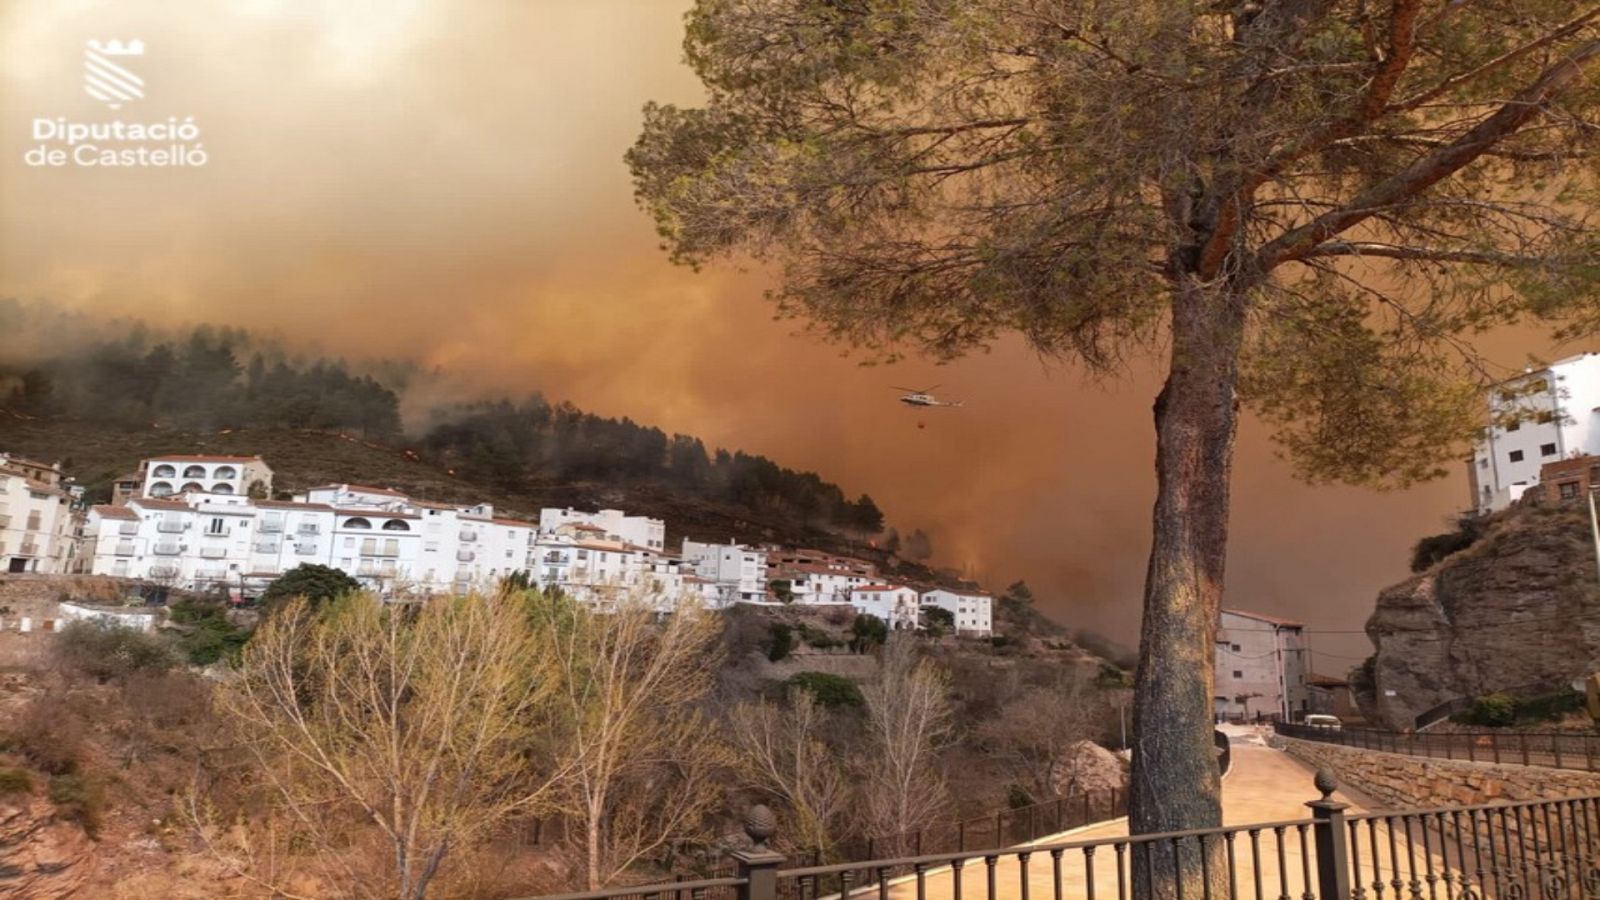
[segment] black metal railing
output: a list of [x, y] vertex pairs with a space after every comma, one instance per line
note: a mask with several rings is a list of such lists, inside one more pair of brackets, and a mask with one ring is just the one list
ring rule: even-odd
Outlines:
[[1349, 805], [1333, 799], [1334, 779], [1324, 770], [1315, 779], [1322, 798], [1308, 802], [1311, 817], [1230, 827], [950, 853], [923, 854], [818, 866], [785, 867], [785, 857], [769, 848], [774, 818], [764, 807], [753, 808], [745, 826], [754, 847], [735, 854], [739, 867], [733, 877], [657, 884], [564, 895], [542, 900], [848, 900], [857, 896], [885, 900], [1101, 900], [1449, 900], [1593, 900], [1600, 895], [1600, 795], [1537, 801], [1346, 815]]
[[1294, 725], [1283, 723], [1274, 727], [1280, 736], [1370, 750], [1445, 759], [1538, 766], [1586, 771], [1600, 771], [1600, 735], [1588, 733], [1544, 732], [1393, 732], [1374, 729]]

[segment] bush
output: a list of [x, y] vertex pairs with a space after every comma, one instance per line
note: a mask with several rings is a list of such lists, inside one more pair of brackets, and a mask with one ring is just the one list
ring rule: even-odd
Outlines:
[[98, 782], [83, 775], [74, 773], [55, 776], [51, 778], [48, 789], [48, 795], [60, 817], [77, 823], [91, 838], [96, 836], [100, 825], [104, 808], [104, 793]]
[[0, 796], [31, 793], [33, 787], [32, 776], [26, 770], [14, 768], [0, 769]]
[[1007, 806], [1013, 810], [1018, 810], [1033, 806], [1036, 802], [1030, 791], [1022, 785], [1014, 783], [1009, 786], [1007, 796]]
[[886, 642], [888, 637], [888, 626], [883, 620], [869, 614], [857, 615], [851, 626], [852, 638], [850, 644], [852, 650], [858, 653], [863, 653]]
[[6, 746], [27, 759], [36, 768], [50, 775], [68, 774], [77, 771], [83, 752], [85, 733], [82, 718], [63, 701], [50, 695], [44, 695], [29, 703], [7, 735]]
[[1488, 727], [1503, 727], [1513, 725], [1516, 720], [1516, 700], [1506, 693], [1493, 693], [1477, 697], [1471, 708], [1451, 718], [1460, 723]]
[[1569, 714], [1582, 711], [1586, 706], [1584, 694], [1569, 689], [1554, 693], [1518, 701], [1516, 705], [1516, 718], [1520, 721], [1535, 721], [1544, 722], [1560, 720]]
[[179, 661], [172, 643], [163, 636], [117, 625], [80, 620], [69, 623], [57, 636], [53, 646], [53, 653], [58, 663], [103, 682], [120, 678], [137, 671], [156, 672], [166, 671], [176, 666]]
[[1470, 546], [1482, 535], [1483, 525], [1481, 520], [1473, 518], [1459, 519], [1457, 530], [1442, 534], [1425, 537], [1418, 541], [1414, 547], [1410, 565], [1412, 572], [1422, 572], [1441, 560]]
[[922, 608], [921, 613], [924, 627], [932, 637], [939, 637], [954, 630], [955, 624], [955, 616], [951, 611], [938, 607], [929, 607]]
[[794, 640], [792, 630], [789, 625], [781, 623], [772, 623], [769, 627], [769, 638], [767, 648], [767, 657], [769, 661], [776, 662], [789, 656], [794, 646]]
[[360, 583], [340, 569], [308, 563], [299, 565], [280, 576], [269, 585], [260, 597], [261, 604], [270, 607], [275, 607], [297, 597], [303, 597], [314, 607], [359, 590]]
[[233, 624], [228, 618], [226, 605], [219, 602], [196, 599], [185, 599], [170, 606], [170, 621], [178, 627], [177, 647], [191, 665], [209, 665], [222, 659], [235, 660], [249, 637], [249, 631]]
[[796, 674], [788, 682], [792, 687], [809, 692], [818, 704], [829, 708], [850, 707], [861, 707], [864, 703], [864, 698], [858, 685], [847, 678], [829, 673], [808, 671]]

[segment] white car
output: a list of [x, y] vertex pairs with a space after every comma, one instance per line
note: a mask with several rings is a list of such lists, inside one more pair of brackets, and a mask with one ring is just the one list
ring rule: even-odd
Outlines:
[[1303, 724], [1309, 726], [1314, 727], [1325, 728], [1331, 730], [1340, 730], [1342, 727], [1342, 721], [1336, 716], [1324, 714], [1309, 714], [1304, 717]]

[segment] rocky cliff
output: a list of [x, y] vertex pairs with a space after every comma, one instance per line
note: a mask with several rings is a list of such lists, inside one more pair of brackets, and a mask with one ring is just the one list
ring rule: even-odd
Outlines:
[[1410, 728], [1417, 715], [1444, 702], [1494, 691], [1536, 686], [1555, 687], [1600, 668], [1600, 593], [1586, 505], [1571, 503], [1545, 506], [1529, 504], [1513, 508], [1482, 523], [1481, 536], [1464, 549], [1445, 557], [1414, 577], [1382, 591], [1365, 628], [1377, 651], [1367, 665], [1353, 673], [1352, 683], [1368, 716], [1392, 728]]

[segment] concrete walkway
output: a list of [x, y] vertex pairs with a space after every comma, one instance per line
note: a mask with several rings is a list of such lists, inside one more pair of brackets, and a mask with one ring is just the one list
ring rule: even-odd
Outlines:
[[[1102, 846], [1088, 856], [1083, 849], [1067, 850], [1056, 861], [1049, 852], [1036, 853], [1023, 860], [1014, 850], [996, 859], [992, 869], [982, 859], [966, 862], [961, 868], [959, 890], [950, 868], [934, 870], [922, 875], [923, 900], [978, 900], [992, 896], [996, 898], [1027, 898], [1039, 900], [1128, 897], [1129, 872], [1123, 857], [1111, 846]], [[1230, 826], [1311, 818], [1312, 812], [1304, 804], [1319, 797], [1310, 768], [1284, 753], [1270, 748], [1251, 728], [1232, 736], [1232, 769], [1223, 782], [1224, 824]], [[1298, 829], [1288, 828], [1280, 835], [1269, 829], [1258, 836], [1254, 852], [1249, 834], [1238, 835], [1234, 849], [1239, 899], [1297, 897], [1305, 894], [1304, 874], [1307, 870]], [[1039, 839], [1034, 845], [1111, 839], [1128, 835], [1126, 818]], [[919, 892], [915, 876], [891, 882], [888, 894], [892, 900], [916, 900]], [[1352, 804], [1352, 813], [1362, 808], [1342, 793], [1333, 798]], [[1304, 835], [1306, 849], [1314, 853], [1310, 829]], [[1283, 853], [1281, 870], [1278, 849], [1281, 840]], [[1254, 863], [1259, 858], [1259, 879]]]

